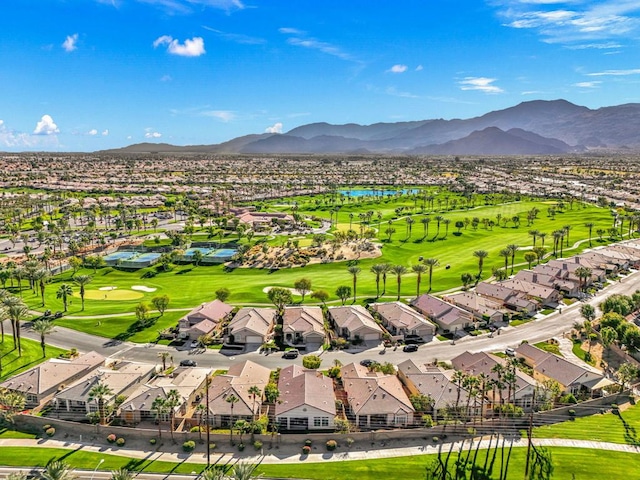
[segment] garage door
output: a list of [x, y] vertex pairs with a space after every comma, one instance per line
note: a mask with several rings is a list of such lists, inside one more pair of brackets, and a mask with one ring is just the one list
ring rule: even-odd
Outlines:
[[380, 339], [380, 335], [376, 333], [370, 333], [364, 335], [364, 340], [367, 341], [373, 341], [378, 340]]
[[246, 343], [249, 344], [262, 344], [263, 342], [263, 338], [260, 336], [252, 335], [248, 335], [246, 338]]

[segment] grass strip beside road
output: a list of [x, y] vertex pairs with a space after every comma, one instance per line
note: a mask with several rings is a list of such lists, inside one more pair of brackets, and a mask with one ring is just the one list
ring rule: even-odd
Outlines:
[[40, 343], [23, 337], [21, 341], [22, 351], [22, 356], [18, 356], [18, 349], [13, 349], [12, 336], [5, 333], [3, 341], [0, 345], [0, 355], [2, 355], [2, 370], [0, 374], [0, 382], [23, 371], [33, 367], [50, 358], [56, 358], [61, 354], [66, 352], [66, 350], [47, 345], [46, 348], [46, 357], [42, 358], [42, 351]]

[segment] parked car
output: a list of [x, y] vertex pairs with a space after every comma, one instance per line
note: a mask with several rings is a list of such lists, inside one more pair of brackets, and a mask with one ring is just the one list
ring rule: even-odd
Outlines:
[[360, 365], [367, 367], [371, 366], [374, 362], [373, 360], [369, 359], [365, 359], [361, 361], [360, 360]]
[[292, 350], [288, 350], [283, 353], [282, 358], [289, 359], [294, 359], [298, 357], [299, 355], [299, 351], [296, 349], [290, 349]]
[[63, 312], [59, 311], [56, 311], [53, 316], [54, 319], [58, 319], [62, 317], [63, 316]]
[[197, 362], [193, 360], [189, 359], [185, 359], [185, 360], [180, 361], [180, 366], [187, 367], [195, 367], [197, 366]]
[[408, 344], [403, 347], [403, 352], [416, 352], [418, 349], [418, 345], [414, 344]]
[[512, 348], [506, 348], [505, 350], [505, 354], [508, 356], [514, 357], [515, 355], [515, 350]]
[[52, 314], [51, 310], [45, 310], [43, 314], [43, 317], [48, 317], [52, 315]]
[[190, 344], [190, 348], [198, 348], [200, 346], [200, 342], [197, 340], [193, 340]]

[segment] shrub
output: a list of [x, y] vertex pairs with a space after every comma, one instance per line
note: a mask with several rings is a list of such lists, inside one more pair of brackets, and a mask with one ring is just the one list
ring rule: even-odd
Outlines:
[[564, 404], [577, 404], [578, 402], [574, 395], [572, 394], [568, 394], [561, 397], [560, 402]]
[[570, 409], [569, 411], [568, 409], [568, 413], [570, 416], [572, 420], [574, 416], [575, 418], [576, 411], [574, 409]]
[[49, 427], [45, 432], [47, 436], [52, 437], [55, 433], [56, 431], [54, 427]]
[[255, 449], [255, 450], [259, 451], [261, 450], [263, 446], [263, 442], [259, 440], [255, 440], [257, 441], [254, 441], [253, 445]]
[[209, 449], [212, 450], [214, 450], [216, 448], [216, 444], [214, 443], [210, 443], [209, 445]]
[[182, 445], [183, 451], [188, 452], [192, 452], [195, 448], [195, 442], [192, 440], [188, 440], [190, 441], [185, 441]]
[[332, 451], [336, 449], [337, 447], [337, 442], [334, 440], [328, 440], [326, 443], [326, 447], [328, 451]]
[[239, 451], [243, 451], [245, 449], [245, 445], [243, 443], [239, 443], [241, 444], [238, 444], [238, 449]]
[[355, 440], [353, 438], [349, 437], [346, 439], [346, 443], [348, 447], [351, 447], [355, 442]]
[[115, 434], [109, 434], [107, 437], [107, 441], [110, 443], [112, 443], [116, 442], [117, 438]]
[[308, 455], [310, 452], [311, 451], [311, 447], [306, 445], [302, 447], [302, 452], [304, 455]]
[[119, 437], [116, 441], [116, 445], [120, 447], [124, 446], [125, 444], [125, 439], [121, 437]]
[[191, 434], [192, 433], [196, 433], [200, 431], [200, 427], [199, 426], [195, 426], [190, 429]]
[[439, 437], [436, 436], [432, 437], [432, 439], [433, 443], [437, 443], [439, 441]]
[[52, 425], [48, 424], [47, 424], [42, 427], [43, 429], [43, 431], [45, 431], [52, 427]]
[[155, 445], [157, 442], [158, 441], [154, 438], [151, 438], [149, 441], [149, 442], [151, 445]]
[[311, 439], [307, 439], [306, 441], [305, 439], [305, 446], [310, 446], [312, 445], [312, 441]]

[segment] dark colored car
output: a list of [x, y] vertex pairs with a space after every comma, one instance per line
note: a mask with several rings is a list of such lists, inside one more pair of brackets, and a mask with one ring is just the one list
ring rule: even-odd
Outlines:
[[62, 317], [63, 316], [63, 312], [59, 311], [58, 312], [57, 310], [53, 316], [54, 319], [58, 319]]
[[369, 359], [365, 359], [361, 361], [360, 360], [360, 365], [367, 367], [371, 366], [374, 362], [373, 360]]
[[406, 352], [416, 352], [418, 349], [418, 345], [414, 344], [407, 344], [407, 345], [403, 347], [403, 351]]
[[288, 350], [283, 353], [282, 358], [289, 359], [294, 359], [298, 357], [299, 355], [299, 351], [295, 349], [291, 349], [293, 350]]
[[193, 360], [189, 359], [185, 359], [185, 360], [180, 361], [180, 366], [187, 367], [195, 367], [197, 366], [197, 362]]

